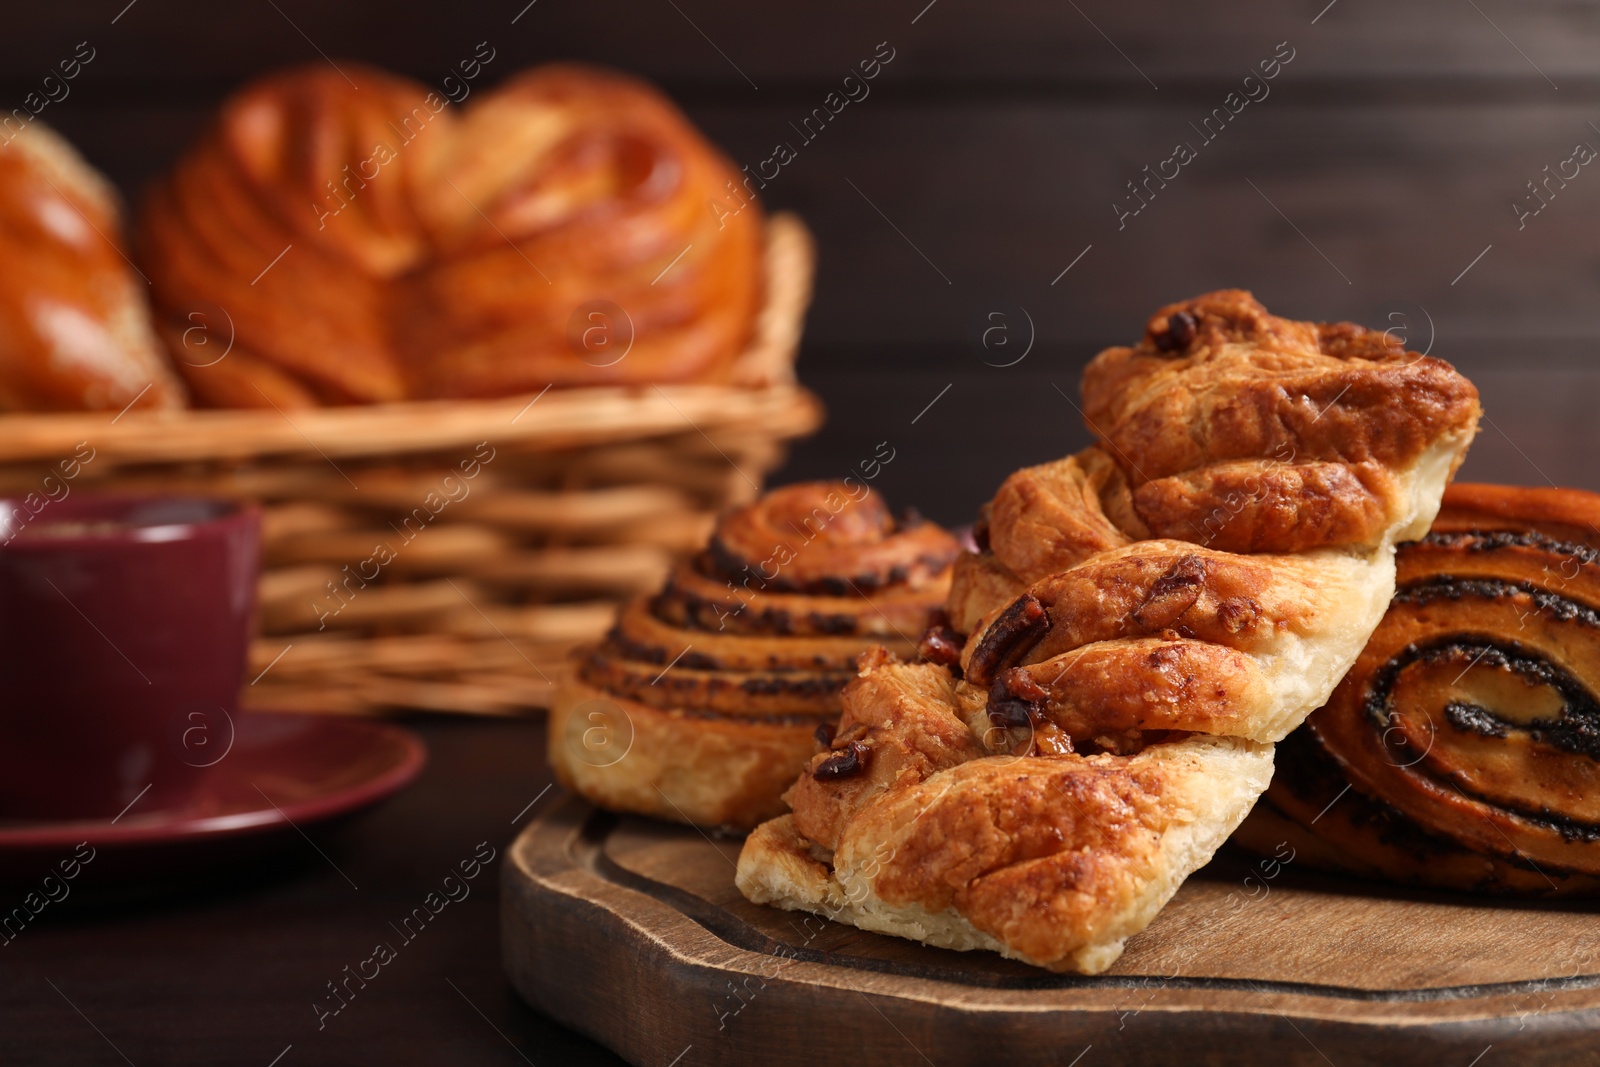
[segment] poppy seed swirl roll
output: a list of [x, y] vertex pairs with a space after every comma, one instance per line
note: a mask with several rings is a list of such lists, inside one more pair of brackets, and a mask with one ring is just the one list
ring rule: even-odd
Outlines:
[[[1392, 830], [1386, 834], [1352, 835], [1347, 812], [1328, 820], [1304, 819], [1314, 776], [1279, 775], [1266, 798], [1276, 813], [1321, 835], [1344, 838], [1330, 867], [1440, 887], [1472, 891], [1548, 895], [1595, 891], [1600, 873], [1600, 496], [1568, 490], [1462, 485], [1450, 488], [1432, 532], [1398, 552], [1398, 592], [1364, 652], [1326, 705], [1311, 716], [1304, 730], [1305, 759], [1325, 766], [1357, 796], [1351, 801]], [[1414, 861], [1417, 837], [1426, 835], [1450, 847], [1452, 860], [1421, 868]]]

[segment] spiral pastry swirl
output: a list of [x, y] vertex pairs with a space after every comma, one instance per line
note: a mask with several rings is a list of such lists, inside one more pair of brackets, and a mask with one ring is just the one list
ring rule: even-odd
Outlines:
[[780, 796], [840, 715], [840, 692], [856, 671], [856, 657], [875, 644], [912, 657], [929, 616], [948, 592], [950, 566], [960, 546], [948, 532], [919, 518], [896, 519], [880, 496], [858, 483], [818, 482], [783, 487], [721, 518], [706, 550], [677, 566], [661, 591], [625, 605], [604, 641], [575, 652], [572, 678], [562, 686], [551, 715], [550, 760], [566, 784], [602, 806], [706, 825], [748, 828], [782, 810]]
[[665, 97], [632, 78], [572, 64], [534, 68], [461, 106], [410, 80], [348, 62], [336, 71], [320, 63], [262, 78], [227, 100], [213, 126], [154, 189], [143, 216], [141, 250], [163, 334], [181, 358], [184, 332], [202, 320], [233, 339], [227, 358], [178, 361], [198, 401], [214, 406], [282, 408], [434, 398], [494, 397], [558, 386], [725, 380], [752, 332], [762, 293], [760, 208], [717, 214], [706, 203], [726, 199], [739, 174]]
[[[1539, 894], [1593, 890], [1600, 867], [1600, 497], [1576, 491], [1461, 484], [1450, 489], [1431, 533], [1398, 552], [1398, 590], [1381, 625], [1329, 702], [1310, 717], [1303, 732], [1304, 760], [1323, 766], [1350, 788], [1368, 823], [1383, 819], [1395, 832], [1356, 840], [1348, 824], [1359, 812], [1312, 825], [1304, 817], [1318, 777], [1281, 775], [1267, 799], [1282, 815], [1323, 835], [1344, 836], [1345, 869], [1454, 889]], [[1429, 868], [1414, 861], [1417, 837], [1438, 839], [1451, 859]]]

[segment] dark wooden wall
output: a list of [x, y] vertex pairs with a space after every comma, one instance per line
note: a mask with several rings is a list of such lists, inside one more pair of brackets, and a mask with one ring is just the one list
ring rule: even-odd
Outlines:
[[[948, 520], [964, 520], [1010, 468], [1058, 455], [1087, 440], [1071, 403], [1081, 365], [1103, 344], [1133, 338], [1155, 306], [1214, 287], [1251, 287], [1272, 309], [1299, 317], [1348, 318], [1405, 331], [1412, 345], [1455, 360], [1481, 384], [1490, 418], [1465, 474], [1484, 479], [1600, 485], [1588, 458], [1600, 444], [1594, 417], [1600, 386], [1591, 355], [1600, 336], [1600, 166], [1585, 166], [1520, 228], [1513, 203], [1584, 141], [1600, 150], [1600, 4], [1586, 2], [1299, 0], [1218, 4], [939, 0], [736, 4], [719, 0], [510, 0], [496, 3], [135, 0], [89, 0], [8, 10], [0, 46], [0, 100], [17, 103], [85, 39], [96, 57], [45, 114], [132, 196], [179, 151], [225, 92], [280, 64], [352, 57], [438, 83], [483, 40], [497, 51], [478, 89], [527, 64], [565, 57], [605, 62], [656, 79], [738, 162], [754, 165], [785, 140], [799, 151], [764, 193], [770, 205], [800, 211], [818, 234], [822, 259], [801, 374], [828, 399], [833, 418], [818, 439], [798, 449], [787, 476], [842, 473], [886, 439], [897, 452], [883, 482], [893, 498]], [[803, 144], [793, 127], [884, 41], [895, 57], [813, 142]], [[1262, 61], [1292, 51], [1293, 58], [1209, 144], [1193, 131]], [[1197, 157], [1120, 228], [1115, 203], [1182, 140], [1198, 147]]]

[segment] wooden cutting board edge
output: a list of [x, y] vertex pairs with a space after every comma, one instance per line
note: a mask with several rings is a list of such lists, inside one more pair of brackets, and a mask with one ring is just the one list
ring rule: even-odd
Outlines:
[[626, 872], [608, 869], [599, 845], [610, 817], [567, 797], [535, 818], [512, 845], [502, 873], [502, 951], [508, 978], [529, 1004], [641, 1065], [748, 1063], [824, 1065], [832, 1061], [913, 1065], [990, 1062], [1005, 1057], [1062, 1062], [1148, 1064], [1416, 1064], [1422, 1067], [1570, 1064], [1600, 1064], [1600, 975], [1556, 983], [1513, 983], [1510, 991], [1487, 987], [1482, 995], [1387, 997], [1338, 995], [1224, 979], [1172, 981], [1103, 976], [1080, 985], [1042, 989], [982, 987], [780, 955], [727, 941], [691, 914], [694, 904], [669, 886], [643, 886]]

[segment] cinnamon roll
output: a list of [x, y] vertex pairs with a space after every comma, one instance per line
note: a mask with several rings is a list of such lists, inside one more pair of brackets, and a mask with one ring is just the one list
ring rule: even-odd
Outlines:
[[950, 948], [985, 948], [1056, 971], [1101, 972], [1243, 820], [1272, 777], [1273, 746], [1325, 701], [1366, 644], [1394, 592], [1394, 544], [1426, 532], [1480, 417], [1476, 389], [1445, 363], [1404, 351], [1379, 331], [1277, 320], [1245, 293], [1223, 291], [1161, 309], [1139, 346], [1103, 351], [1084, 374], [1084, 412], [1098, 443], [1079, 454], [1013, 474], [982, 513], [974, 536], [980, 550], [957, 561], [946, 620], [921, 645], [928, 663], [899, 663], [885, 651], [867, 655], [845, 693], [841, 722], [787, 795], [793, 813], [762, 825], [745, 841], [737, 882], [748, 898]]
[[1464, 485], [1452, 487], [1430, 533], [1398, 551], [1398, 592], [1372, 639], [1326, 705], [1312, 715], [1296, 740], [1296, 767], [1279, 774], [1268, 794], [1262, 821], [1277, 817], [1337, 845], [1320, 865], [1337, 870], [1459, 890], [1540, 895], [1596, 891], [1600, 877], [1600, 496], [1571, 490]]
[[807, 483], [784, 487], [722, 517], [705, 551], [676, 567], [662, 591], [626, 604], [605, 640], [575, 653], [572, 676], [557, 693], [550, 719], [550, 760], [564, 784], [602, 807], [704, 825], [747, 829], [784, 810], [780, 797], [840, 716], [840, 692], [853, 675], [856, 656], [875, 644], [911, 657], [928, 618], [948, 591], [950, 566], [960, 546], [948, 532], [915, 516], [897, 520], [879, 495], [857, 482]]

